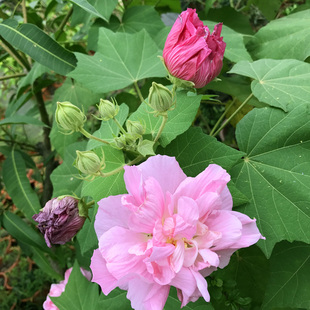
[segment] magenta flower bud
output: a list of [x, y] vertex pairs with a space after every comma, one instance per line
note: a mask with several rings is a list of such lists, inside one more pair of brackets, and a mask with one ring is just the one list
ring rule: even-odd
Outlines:
[[225, 50], [226, 44], [221, 36], [222, 24], [217, 24], [211, 35], [209, 28], [203, 24], [196, 13], [196, 9], [188, 9], [182, 12], [174, 24], [167, 38], [163, 52], [163, 56], [164, 62], [171, 76], [171, 81], [174, 82], [174, 78], [187, 81], [191, 81], [195, 84], [195, 88], [202, 88], [216, 77], [220, 73], [223, 63], [223, 57]]
[[85, 221], [86, 217], [78, 214], [83, 214], [81, 206], [79, 206], [80, 200], [69, 196], [63, 196], [58, 198], [54, 198], [48, 201], [42, 210], [37, 214], [32, 217], [35, 221], [39, 223], [38, 226], [39, 229], [44, 236], [47, 245], [50, 247], [54, 244], [64, 244], [72, 239], [76, 234], [82, 227]]

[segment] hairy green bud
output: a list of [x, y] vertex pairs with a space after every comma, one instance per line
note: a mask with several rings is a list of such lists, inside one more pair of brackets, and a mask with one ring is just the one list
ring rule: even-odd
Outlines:
[[76, 106], [67, 101], [63, 102], [57, 102], [57, 107], [55, 117], [55, 119], [59, 127], [63, 129], [72, 133], [76, 131], [80, 131], [83, 127], [86, 120], [86, 117], [82, 111]]
[[99, 119], [106, 121], [107, 121], [113, 118], [117, 115], [119, 111], [119, 107], [115, 100], [113, 98], [112, 101], [100, 99], [100, 102], [98, 106], [97, 105], [99, 112]]
[[149, 105], [154, 109], [157, 114], [166, 114], [166, 112], [170, 110], [174, 105], [174, 101], [172, 92], [166, 87], [164, 85], [153, 82], [152, 85], [149, 90], [148, 101]]
[[80, 151], [76, 150], [77, 157], [75, 161], [75, 167], [80, 171], [85, 174], [92, 175], [99, 175], [101, 170], [102, 169], [104, 165], [104, 161], [100, 159], [96, 153], [92, 151]]

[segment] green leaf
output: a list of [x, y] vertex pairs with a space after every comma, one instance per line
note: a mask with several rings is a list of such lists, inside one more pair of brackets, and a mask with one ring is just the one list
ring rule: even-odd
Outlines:
[[29, 116], [25, 115], [19, 115], [15, 114], [15, 115], [8, 117], [0, 121], [0, 126], [11, 124], [29, 124], [37, 126], [48, 126], [39, 120]]
[[102, 20], [108, 21], [108, 19], [98, 12], [97, 9], [86, 0], [69, 0], [78, 6], [80, 7], [87, 12], [92, 14], [98, 17], [104, 19]]
[[308, 106], [301, 106], [294, 108], [289, 114], [277, 109], [269, 108], [255, 109], [250, 112], [238, 123], [236, 134], [239, 149], [247, 154], [242, 161], [231, 170], [232, 178], [238, 189], [249, 198], [250, 202], [239, 209], [256, 220], [261, 233], [267, 239], [258, 243], [266, 255], [269, 256], [275, 243], [282, 240], [310, 242], [309, 228], [310, 222], [310, 203], [309, 199], [310, 177], [310, 116]]
[[76, 53], [78, 61], [76, 69], [69, 75], [75, 79], [86, 87], [95, 92], [108, 92], [126, 87], [139, 80], [150, 77], [162, 77], [166, 75], [166, 71], [159, 59], [157, 57], [159, 54], [157, 46], [145, 30], [133, 34], [121, 33], [116, 33], [104, 28], [99, 28], [99, 34], [98, 49], [96, 54], [92, 56]]
[[[186, 131], [192, 123], [197, 113], [200, 104], [201, 96], [196, 96], [191, 94], [190, 92], [188, 96], [186, 91], [177, 91], [176, 96], [177, 100], [175, 109], [169, 112], [168, 113], [168, 120], [166, 124], [159, 140], [160, 144], [165, 147], [174, 139], [179, 135]], [[145, 122], [146, 128], [145, 134], [151, 134], [154, 139], [160, 127], [162, 121], [162, 117], [155, 117], [152, 109], [146, 103], [142, 103], [136, 112], [133, 113], [129, 118], [130, 120], [135, 121], [140, 121]]]
[[43, 252], [37, 248], [35, 247], [31, 247], [31, 251], [33, 252], [33, 259], [40, 269], [47, 273], [49, 275], [53, 278], [60, 280], [62, 279], [61, 275], [54, 270], [51, 265], [51, 260], [47, 258]]
[[27, 54], [39, 63], [60, 74], [65, 75], [74, 69], [76, 65], [76, 59], [74, 55], [61, 46], [44, 32], [36, 26], [32, 24], [23, 24], [19, 25], [14, 19], [9, 19], [0, 23], [0, 35], [12, 45]]
[[154, 150], [154, 141], [146, 140], [144, 140], [138, 144], [137, 150], [140, 154], [144, 156], [151, 155], [155, 155]]
[[290, 14], [288, 16], [271, 21], [268, 25], [262, 27], [248, 44], [247, 47], [255, 59], [263, 58], [282, 59], [297, 59], [303, 61], [310, 55], [310, 33], [308, 30], [310, 27], [310, 10], [306, 10], [301, 12]]
[[67, 284], [65, 290], [60, 297], [50, 297], [52, 301], [59, 309], [66, 310], [73, 310], [98, 309], [97, 305], [99, 298], [99, 294], [98, 285], [87, 280], [81, 272], [79, 265], [75, 263], [71, 273]]
[[268, 20], [271, 20], [276, 18], [278, 12], [279, 12], [282, 2], [281, 0], [252, 0], [250, 1], [249, 1], [248, 5], [254, 5], [258, 7], [259, 9]]
[[18, 85], [18, 94], [19, 96], [21, 91], [22, 92], [24, 88], [25, 87], [33, 84], [35, 80], [43, 74], [50, 71], [49, 68], [46, 67], [37, 62], [35, 62], [31, 69], [24, 78], [20, 79]]
[[77, 169], [73, 165], [74, 160], [75, 162], [76, 156], [76, 150], [84, 151], [86, 146], [86, 141], [79, 142], [69, 145], [66, 149], [64, 155], [64, 160], [61, 165], [56, 168], [51, 175], [51, 179], [53, 184], [54, 191], [53, 192], [53, 197], [64, 195], [72, 195], [74, 194], [78, 196], [80, 195], [83, 181], [80, 177]]
[[126, 310], [131, 309], [131, 307], [130, 300], [126, 298], [127, 292], [116, 288], [107, 296], [103, 294], [100, 295], [100, 298], [98, 304], [98, 309], [106, 309], [111, 310], [115, 309], [120, 310]]
[[214, 277], [226, 281], [236, 281], [236, 287], [239, 291], [241, 297], [250, 297], [252, 300], [250, 309], [261, 309], [262, 301], [263, 300], [269, 278], [269, 262], [261, 250], [256, 246], [252, 246], [245, 249], [241, 249], [232, 255], [229, 264], [223, 269], [219, 269], [211, 275]]
[[32, 221], [32, 216], [37, 213], [38, 213], [41, 207], [38, 197], [32, 188], [31, 189], [30, 183], [26, 175], [26, 167], [22, 155], [13, 148], [10, 154], [7, 158], [3, 164], [3, 179], [6, 189], [8, 193], [11, 197], [15, 205], [24, 213], [26, 217]]
[[[247, 51], [245, 47], [243, 39], [245, 37], [240, 33], [235, 31], [228, 27], [224, 25], [223, 25], [221, 34], [223, 37], [223, 41], [226, 42], [226, 47], [224, 55], [224, 57], [228, 59], [233, 62], [238, 62], [244, 60], [246, 60], [251, 61], [252, 59], [250, 55]], [[214, 27], [217, 23], [210, 21], [205, 21], [204, 24], [206, 24], [210, 30], [211, 34], [214, 28]]]
[[51, 250], [47, 246], [42, 235], [37, 231], [36, 231], [30, 226], [19, 216], [10, 212], [4, 212], [3, 219], [3, 225], [8, 232], [15, 238], [20, 241], [35, 248], [37, 248], [47, 253], [51, 253]]
[[250, 77], [254, 79], [251, 84], [251, 88], [254, 95], [261, 101], [275, 107], [278, 107], [286, 111], [290, 110], [299, 105], [309, 104], [310, 84], [309, 85], [310, 73], [310, 64], [305, 63], [297, 60], [282, 60], [262, 59], [252, 63], [245, 61], [236, 64], [229, 73], [234, 73]]
[[291, 244], [287, 242], [282, 242], [276, 245], [272, 254], [270, 261], [270, 277], [266, 292], [262, 309], [271, 309], [287, 307], [302, 309], [310, 309], [310, 304], [309, 294], [310, 288], [309, 276], [310, 272], [310, 245], [299, 242], [295, 242]]
[[[212, 90], [219, 91], [225, 94], [228, 94], [236, 98], [241, 102], [245, 101], [250, 95], [252, 93], [249, 79], [245, 77], [234, 75], [230, 77], [221, 77], [221, 81], [213, 81], [207, 84], [207, 88]], [[256, 97], [252, 96], [252, 97], [247, 104], [257, 107], [263, 107], [268, 106], [264, 103], [258, 101]]]
[[193, 127], [177, 138], [164, 149], [159, 150], [161, 154], [165, 154], [171, 156], [175, 156], [185, 174], [192, 177], [195, 176], [201, 172], [210, 164], [217, 164], [227, 170], [233, 167], [244, 154], [219, 142], [213, 137], [204, 134], [200, 128]]
[[118, 32], [122, 32], [133, 33], [141, 31], [141, 29], [145, 29], [149, 33], [151, 37], [155, 37], [161, 29], [165, 27], [157, 11], [153, 7], [149, 6], [135, 6], [126, 10], [122, 18], [121, 22], [117, 19], [111, 20], [108, 28], [114, 31]]

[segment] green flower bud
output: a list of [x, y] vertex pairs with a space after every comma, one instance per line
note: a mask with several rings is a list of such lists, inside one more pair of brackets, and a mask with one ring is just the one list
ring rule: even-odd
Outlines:
[[97, 105], [99, 112], [99, 119], [106, 121], [107, 121], [113, 118], [117, 115], [119, 111], [119, 107], [114, 99], [112, 99], [112, 101], [100, 99], [100, 102], [98, 106]]
[[104, 166], [104, 161], [99, 159], [98, 155], [95, 152], [91, 151], [80, 151], [76, 150], [77, 157], [75, 161], [75, 167], [80, 171], [85, 174], [92, 175], [99, 175], [101, 170]]
[[172, 108], [174, 104], [173, 95], [171, 91], [166, 87], [161, 84], [156, 84], [158, 83], [153, 82], [151, 87], [150, 88], [149, 92], [148, 101], [149, 105], [159, 114], [164, 114]]
[[67, 101], [63, 102], [57, 102], [57, 107], [55, 117], [58, 126], [65, 130], [70, 132], [71, 133], [76, 131], [80, 131], [83, 127], [86, 120], [86, 117], [82, 111], [76, 106]]
[[146, 126], [142, 124], [138, 121], [133, 121], [127, 120], [126, 122], [126, 126], [128, 133], [132, 135], [137, 137], [138, 138], [142, 136], [145, 132]]
[[127, 140], [125, 136], [126, 135], [122, 135], [118, 137], [115, 137], [114, 140], [114, 146], [119, 149], [123, 149], [124, 148], [127, 146]]

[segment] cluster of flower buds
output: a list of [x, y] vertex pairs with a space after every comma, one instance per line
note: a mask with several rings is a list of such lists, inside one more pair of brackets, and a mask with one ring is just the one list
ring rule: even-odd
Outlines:
[[72, 239], [83, 226], [88, 214], [89, 205], [85, 203], [84, 199], [80, 199], [70, 196], [60, 196], [60, 197], [49, 200], [40, 212], [32, 217], [38, 224], [39, 229], [44, 236], [47, 245], [50, 247], [54, 244], [64, 244]]

